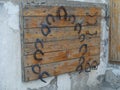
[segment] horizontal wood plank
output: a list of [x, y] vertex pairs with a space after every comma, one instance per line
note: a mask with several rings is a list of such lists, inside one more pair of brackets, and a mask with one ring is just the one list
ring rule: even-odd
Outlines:
[[[41, 72], [46, 71], [52, 76], [54, 76], [65, 73], [73, 72], [77, 69], [76, 68], [79, 64], [79, 59], [74, 59], [70, 60], [61, 62], [53, 63], [49, 64], [41, 65]], [[33, 73], [31, 69], [31, 67], [27, 67], [26, 69], [25, 67], [25, 81], [29, 81], [38, 79], [38, 74]], [[83, 66], [83, 70], [84, 69], [87, 61], [95, 60], [98, 61], [99, 64], [99, 55], [98, 55], [96, 56], [85, 57], [85, 61], [86, 60], [82, 66]]]
[[[71, 26], [75, 26], [75, 24], [79, 22], [83, 22], [82, 25], [84, 26], [91, 25], [89, 26], [93, 25], [91, 26], [95, 25], [100, 24], [100, 19], [102, 19], [97, 16], [91, 17], [87, 16], [83, 16], [81, 17], [76, 17], [76, 19], [75, 23], [71, 23], [71, 21], [62, 19], [60, 20], [56, 17], [54, 17], [55, 21], [54, 23], [52, 20], [53, 19], [49, 19], [51, 23], [52, 24], [48, 26], [53, 27], [65, 27], [68, 26], [66, 27]], [[24, 28], [27, 29], [39, 27], [40, 28], [43, 23], [48, 23], [46, 21], [46, 17], [24, 17]]]
[[[42, 58], [44, 60], [40, 61], [35, 60], [33, 55], [30, 55], [24, 56], [24, 66], [27, 67], [25, 66], [30, 66], [36, 64], [40, 63], [38, 64], [44, 64], [56, 62], [59, 62], [71, 59], [78, 58], [82, 56], [84, 51], [79, 52], [79, 48], [75, 48], [77, 49], [69, 49], [67, 50], [54, 52], [44, 53], [44, 55], [42, 55], [38, 54], [37, 56]], [[88, 50], [86, 54], [86, 56], [99, 55], [100, 53], [100, 47], [99, 46], [95, 46], [91, 47], [88, 46]]]
[[[84, 39], [86, 40], [82, 42], [81, 43], [79, 39], [70, 40], [66, 40], [51, 42], [43, 42], [44, 48], [42, 48], [40, 44], [37, 45], [39, 49], [43, 51], [44, 52], [51, 52], [60, 51], [68, 49], [72, 49], [79, 48], [82, 44], [86, 43], [87, 45], [92, 46], [100, 45], [100, 37], [94, 37], [96, 38], [86, 39], [88, 40]], [[24, 47], [25, 48], [24, 51], [24, 55], [27, 55], [32, 54], [36, 51], [35, 44], [36, 43], [31, 43], [29, 44], [25, 44]]]
[[[70, 39], [74, 39], [78, 38], [79, 34], [78, 35], [78, 31], [74, 31], [74, 27], [66, 27], [62, 28], [51, 28], [51, 32], [47, 37], [42, 34], [41, 29], [25, 29], [24, 34], [24, 42], [26, 43], [35, 42], [37, 38], [42, 39], [44, 41], [50, 41], [63, 40]], [[82, 27], [82, 29], [81, 34], [85, 34], [85, 36], [87, 32], [88, 32], [92, 34], [96, 32], [97, 30], [97, 35], [95, 36], [100, 36], [100, 26], [95, 26], [93, 27]]]
[[[46, 15], [51, 14], [55, 16], [56, 14], [57, 9], [58, 11], [58, 6], [50, 7], [52, 6], [39, 6], [41, 7], [36, 7], [23, 9], [23, 16], [48, 16]], [[86, 13], [88, 13], [93, 16], [94, 15], [96, 14], [97, 16], [101, 16], [101, 8], [93, 7], [86, 8], [88, 7], [85, 8], [81, 7], [71, 7], [65, 6], [66, 12], [67, 10], [68, 15], [77, 15], [75, 16], [79, 15], [77, 16], [82, 15], [86, 15]], [[62, 11], [61, 13], [63, 13]]]

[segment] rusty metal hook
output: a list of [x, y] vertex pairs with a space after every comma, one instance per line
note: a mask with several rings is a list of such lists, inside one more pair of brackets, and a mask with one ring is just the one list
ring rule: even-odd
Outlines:
[[85, 50], [83, 54], [84, 56], [86, 54], [88, 50], [87, 49], [88, 45], [87, 47], [87, 44], [85, 44], [81, 45], [81, 47], [79, 49], [79, 51], [80, 53], [83, 47], [85, 48]]
[[38, 58], [37, 55], [38, 53], [42, 55], [43, 55], [45, 54], [41, 51], [43, 50], [37, 49], [34, 53], [34, 59], [39, 61], [43, 59], [42, 58]]
[[[76, 19], [75, 15], [68, 15], [68, 20], [71, 21], [72, 24], [74, 24], [76, 20]], [[71, 19], [71, 18], [73, 18], [72, 22]]]
[[79, 27], [78, 34], [80, 34], [82, 29], [82, 25], [79, 23], [77, 23], [74, 27], [74, 31], [77, 31], [77, 27]]
[[65, 11], [64, 12], [64, 18], [66, 21], [67, 17], [67, 12], [64, 6], [62, 6], [58, 8], [57, 12], [57, 16], [60, 20], [62, 16], [60, 14], [61, 10]]
[[51, 21], [50, 23], [49, 18], [52, 18], [52, 21], [55, 22], [54, 16], [50, 14], [48, 14], [46, 18], [46, 20], [47, 24], [51, 25]]
[[[32, 65], [32, 69], [33, 73], [38, 74], [40, 73], [41, 69], [40, 65], [38, 64], [34, 64], [36, 65]], [[36, 72], [35, 69], [36, 68], [40, 69], [39, 70], [39, 72]]]
[[47, 83], [44, 79], [43, 81], [43, 76], [46, 75], [49, 77], [51, 75], [47, 72], [45, 71], [39, 74], [39, 78], [42, 82]]
[[39, 42], [41, 46], [43, 48], [44, 48], [43, 41], [42, 40], [37, 38], [35, 44], [35, 48], [38, 49], [39, 49], [37, 45]]
[[[42, 24], [41, 31], [44, 36], [46, 36], [51, 32], [50, 27], [46, 24]], [[45, 27], [48, 31], [47, 32], [46, 34], [44, 31]]]

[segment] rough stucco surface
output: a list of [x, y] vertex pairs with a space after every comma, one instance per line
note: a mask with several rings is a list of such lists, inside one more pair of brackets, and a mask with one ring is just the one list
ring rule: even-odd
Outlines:
[[[18, 4], [13, 4], [16, 1], [14, 0], [13, 0], [14, 2], [4, 2], [0, 3], [0, 42], [1, 40], [0, 47], [0, 62], [1, 60], [0, 67], [0, 90], [120, 90], [120, 67], [115, 65], [108, 65], [108, 28], [106, 25], [106, 21], [103, 19], [101, 22], [102, 31], [101, 42], [101, 52], [100, 65], [97, 71], [93, 71], [89, 73], [90, 74], [84, 72], [79, 75], [79, 74], [75, 72], [67, 74], [59, 75], [58, 77], [54, 77], [46, 78], [47, 83], [44, 83], [39, 80], [33, 81], [26, 83], [22, 82], [21, 71], [21, 50], [20, 37], [19, 18], [19, 8]], [[107, 3], [107, 0], [78, 0], [80, 1], [104, 3]], [[103, 9], [103, 16], [105, 12]], [[4, 0], [7, 1], [9, 0]], [[52, 0], [54, 1], [56, 0]], [[106, 71], [107, 69], [107, 73]], [[114, 83], [113, 81], [114, 79]]]

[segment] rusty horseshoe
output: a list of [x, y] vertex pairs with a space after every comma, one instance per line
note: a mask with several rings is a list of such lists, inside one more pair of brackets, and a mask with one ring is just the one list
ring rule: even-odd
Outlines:
[[47, 72], [45, 71], [39, 74], [39, 78], [42, 82], [47, 83], [44, 79], [43, 81], [43, 76], [46, 75], [49, 77], [51, 75]]

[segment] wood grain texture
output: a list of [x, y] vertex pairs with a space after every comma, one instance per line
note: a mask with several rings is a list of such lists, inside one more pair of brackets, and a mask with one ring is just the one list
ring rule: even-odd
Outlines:
[[[41, 29], [25, 29], [24, 34], [24, 42], [29, 43], [27, 42], [31, 43], [29, 42], [35, 42], [37, 38], [42, 39], [44, 40], [42, 41], [51, 41], [62, 40], [71, 39], [75, 39], [79, 37], [78, 31], [74, 31], [74, 27], [66, 27], [62, 28], [51, 28], [51, 32], [47, 37], [42, 34]], [[96, 32], [97, 30], [97, 36], [100, 36], [100, 32], [101, 34], [100, 30], [100, 26], [95, 26], [91, 27], [87, 26], [89, 27], [82, 27], [81, 34], [85, 34], [85, 36], [87, 32], [88, 32], [92, 34]]]
[[[90, 46], [93, 46], [100, 45], [100, 37], [96, 37], [94, 38], [86, 39], [86, 40], [82, 42], [81, 43], [79, 39], [69, 40], [65, 40], [50, 42], [45, 42], [43, 43], [44, 47], [43, 49], [40, 44], [37, 45], [40, 50], [42, 50], [42, 51], [47, 53], [48, 52], [63, 51], [61, 50], [71, 49], [78, 48], [83, 44], [85, 43], [86, 44]], [[36, 43], [31, 43], [29, 44], [25, 44], [24, 47], [25, 48], [24, 51], [24, 55], [27, 55], [32, 54], [36, 51], [35, 44]]]
[[[48, 16], [46, 15], [51, 14], [55, 16], [56, 16], [56, 11], [58, 10], [58, 6], [53, 6], [55, 7], [49, 6], [43, 6], [39, 7], [35, 7], [31, 8], [23, 9], [23, 16]], [[88, 7], [85, 8], [81, 7], [71, 7], [65, 6], [65, 8], [68, 14], [70, 15], [83, 16], [87, 14], [85, 13], [89, 13], [89, 15], [93, 15], [92, 16], [96, 14], [97, 16], [101, 16], [101, 8], [93, 7], [86, 8]], [[63, 14], [62, 12], [61, 14]]]
[[[81, 48], [81, 52], [79, 51], [80, 47], [84, 44], [88, 45], [87, 49], [87, 53], [85, 53], [84, 58], [85, 56], [85, 61], [82, 65], [84, 71], [87, 61], [92, 62], [90, 61], [96, 60], [99, 64], [100, 62], [100, 42], [101, 28], [101, 24], [100, 24], [102, 16], [101, 15], [101, 8], [93, 7], [73, 7], [65, 6], [65, 8], [67, 12], [67, 20], [63, 20], [65, 19], [63, 17], [64, 13], [61, 9], [60, 15], [61, 13], [61, 19], [58, 19], [57, 14], [58, 6], [46, 6], [32, 7], [32, 6], [27, 8], [23, 8], [22, 14], [23, 18], [23, 29], [22, 33], [23, 37], [22, 43], [23, 43], [22, 47], [23, 51], [22, 55], [23, 59], [24, 77], [24, 81], [29, 81], [38, 79], [38, 74], [33, 73], [32, 69], [31, 69], [33, 65], [39, 64], [41, 67], [41, 72], [46, 71], [52, 76], [54, 76], [65, 73], [74, 72], [79, 64], [79, 58], [84, 55], [83, 54], [85, 50], [85, 48]], [[51, 32], [48, 36], [44, 36], [41, 31], [41, 26], [44, 22], [45, 23], [47, 24], [46, 20], [46, 16], [51, 13], [54, 17], [55, 21], [53, 23], [51, 18], [50, 20], [52, 24], [48, 26], [51, 28]], [[44, 55], [38, 54], [37, 53], [37, 57], [39, 57], [43, 59], [40, 61], [35, 60], [33, 56], [36, 50], [35, 45], [36, 39], [40, 39], [44, 41], [43, 42], [44, 47], [42, 48], [40, 44], [38, 44], [38, 48], [44, 52]], [[74, 27], [76, 23], [81, 23], [82, 21], [82, 29], [80, 33], [79, 32], [74, 30]], [[73, 23], [71, 23], [68, 19], [68, 15], [75, 15], [77, 20]], [[85, 40], [82, 42], [80, 42], [80, 38], [78, 37], [82, 34], [86, 35], [85, 36]], [[94, 35], [88, 35], [88, 33], [92, 34], [97, 33], [98, 34]]]
[[[91, 25], [100, 24], [100, 22], [101, 18], [97, 16], [91, 17], [87, 16], [83, 16], [81, 17], [77, 16], [76, 19], [75, 23], [71, 23], [71, 21], [62, 19], [60, 21], [56, 16], [54, 17], [55, 21], [54, 23], [51, 18], [49, 19], [51, 23], [52, 24], [48, 26], [53, 27], [62, 27], [75, 26], [76, 23], [81, 21], [82, 19], [83, 21], [82, 25], [85, 26], [89, 25], [86, 23], [90, 23]], [[48, 23], [46, 21], [46, 17], [24, 17], [24, 27], [25, 29], [36, 28], [36, 27], [40, 28], [42, 23]]]
[[[68, 49], [60, 51], [52, 52], [44, 53], [44, 55], [38, 54], [37, 56], [42, 58], [44, 60], [40, 61], [35, 60], [33, 55], [30, 55], [24, 56], [25, 61], [24, 62], [24, 66], [27, 67], [25, 66], [30, 66], [36, 64], [40, 63], [38, 64], [44, 64], [56, 62], [66, 61], [67, 60], [81, 57], [82, 56], [84, 52], [84, 47], [83, 49], [80, 53], [79, 50], [79, 48], [74, 48], [76, 49]], [[94, 46], [92, 47], [88, 47], [88, 52], [87, 50], [86, 56], [90, 56], [99, 55], [100, 53], [100, 46]]]
[[110, 51], [109, 55], [110, 61], [111, 62], [119, 62], [120, 60], [120, 41], [119, 43], [120, 37], [120, 32], [119, 28], [120, 30], [119, 23], [120, 25], [119, 18], [120, 10], [119, 12], [120, 5], [120, 1], [118, 0], [113, 0], [109, 1], [111, 2], [110, 6], [111, 4], [110, 9], [110, 17], [111, 15], [110, 22], [111, 20], [110, 27], [110, 49], [109, 47]]
[[[76, 68], [79, 64], [79, 57], [78, 59], [74, 59], [66, 61], [58, 62], [49, 64], [41, 65], [41, 72], [45, 71], [50, 72], [48, 73], [52, 76], [56, 76], [60, 74], [66, 73], [73, 72], [77, 69]], [[39, 75], [32, 72], [31, 67], [27, 67], [26, 69], [25, 67], [25, 81], [29, 81], [38, 79], [38, 77]], [[83, 65], [83, 70], [85, 68], [86, 62], [86, 61], [96, 60], [99, 61], [99, 55], [95, 55], [97, 56], [85, 57], [85, 61], [86, 59], [85, 63]]]

